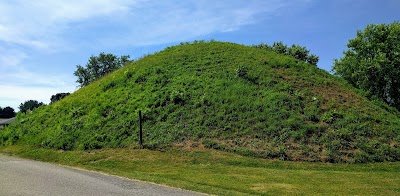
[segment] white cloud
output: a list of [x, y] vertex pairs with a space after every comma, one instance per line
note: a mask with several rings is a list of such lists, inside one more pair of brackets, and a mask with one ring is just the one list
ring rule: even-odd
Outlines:
[[13, 68], [14, 67], [20, 65], [22, 61], [28, 57], [23, 51], [11, 48], [12, 49], [8, 49], [1, 47], [0, 48], [0, 73], [5, 71], [5, 69]]
[[2, 68], [0, 66], [0, 107], [10, 106], [17, 110], [19, 104], [27, 100], [37, 100], [45, 103], [49, 103], [51, 96], [57, 93], [66, 92], [72, 92], [77, 89], [72, 76], [61, 73], [47, 75], [42, 73], [37, 73], [25, 70], [23, 67], [19, 66], [20, 67]]
[[20, 103], [22, 103], [27, 100], [37, 100], [45, 103], [49, 103], [51, 96], [57, 93], [66, 92], [72, 92], [76, 90], [76, 87], [73, 82], [73, 79], [67, 76], [61, 74], [61, 75], [50, 76], [36, 73], [27, 72], [23, 70], [19, 70], [18, 72], [12, 73], [8, 73], [2, 74], [2, 77], [0, 79], [0, 87], [1, 91], [0, 96], [0, 107], [10, 106], [16, 109]]
[[[16, 85], [26, 87], [30, 87], [34, 86], [45, 87], [53, 88], [60, 87], [65, 87], [72, 86], [73, 81], [72, 77], [63, 74], [51, 75], [45, 75], [40, 73], [36, 73], [24, 70], [25, 69], [20, 69], [18, 70], [14, 70], [14, 72], [10, 73], [4, 73], [2, 79], [1, 77], [0, 82], [5, 83], [9, 83], [13, 85]], [[6, 82], [8, 81], [12, 81], [12, 83], [10, 82]]]
[[[38, 49], [44, 49], [51, 50], [69, 43], [70, 37], [86, 36], [92, 39], [98, 44], [100, 39], [108, 42], [101, 41], [103, 45], [123, 44], [128, 45], [158, 44], [178, 41], [217, 32], [233, 31], [244, 25], [251, 24], [258, 20], [278, 13], [280, 8], [296, 4], [310, 3], [310, 0], [297, 0], [288, 2], [283, 0], [253, 0], [249, 1], [229, 0], [212, 1], [208, 0], [190, 0], [182, 1], [174, 0], [166, 1], [144, 0], [63, 0], [45, 0], [37, 1], [16, 0], [0, 2], [0, 41], [17, 44]], [[93, 25], [98, 28], [99, 32], [90, 32]], [[102, 20], [96, 22], [96, 18]]]
[[[60, 1], [47, 0], [35, 1], [16, 0], [12, 1], [0, 1], [0, 87], [1, 91], [0, 96], [0, 106], [10, 105], [16, 109], [19, 103], [31, 99], [38, 100], [47, 103], [52, 95], [61, 92], [71, 91], [76, 90], [74, 80], [62, 73], [47, 73], [47, 75], [30, 71], [37, 68], [27, 66], [31, 63], [32, 58], [28, 54], [33, 54], [40, 55], [41, 52], [58, 52], [68, 46], [68, 29], [71, 23], [83, 21], [98, 17], [112, 17], [112, 14], [119, 13], [124, 13], [130, 7], [141, 1], [115, 0], [90, 0], [80, 1], [76, 0]], [[52, 66], [44, 64], [39, 66]]]
[[189, 40], [214, 33], [219, 32], [235, 31], [246, 25], [252, 24], [278, 14], [282, 8], [311, 2], [308, 0], [294, 0], [289, 2], [284, 0], [189, 0], [170, 0], [166, 1], [146, 0], [44, 0], [37, 1], [19, 0], [12, 1], [0, 1], [0, 90], [0, 104], [9, 103], [18, 103], [30, 99], [48, 102], [50, 96], [56, 93], [75, 90], [75, 84], [71, 78], [63, 73], [48, 73], [44, 75], [30, 70], [42, 70], [46, 68], [38, 69], [34, 65], [46, 67], [54, 66], [44, 60], [40, 62], [31, 62], [35, 59], [40, 59], [41, 55], [48, 57], [55, 53], [60, 54], [68, 49], [70, 55], [86, 52], [93, 49], [99, 50], [106, 50], [110, 48], [125, 48], [135, 46], [162, 44]]
[[[288, 5], [285, 1], [279, 0], [247, 1], [233, 1], [229, 0], [211, 1], [204, 1], [174, 1], [174, 4], [170, 1], [164, 2], [157, 1], [145, 2], [142, 6], [132, 10], [129, 14], [129, 20], [123, 21], [124, 31], [110, 37], [107, 43], [117, 44], [146, 45], [174, 42], [191, 39], [217, 32], [221, 32], [234, 31], [245, 25], [248, 25], [272, 16], [277, 13], [279, 9]], [[300, 1], [292, 1], [297, 3]]]
[[[0, 88], [2, 92], [0, 96], [0, 106], [3, 107], [10, 106], [16, 110], [18, 109], [19, 104], [24, 102], [28, 100], [36, 100], [40, 102], [43, 102], [47, 104], [50, 102], [50, 98], [51, 96], [61, 92], [66, 92], [64, 87], [29, 87], [10, 85], [1, 85], [0, 83]], [[72, 89], [68, 92], [71, 92], [75, 89]]]
[[128, 10], [129, 7], [134, 5], [140, 1], [114, 0], [87, 0], [83, 1], [79, 0], [62, 0], [58, 1], [50, 0], [32, 1], [17, 0], [13, 1], [4, 1], [0, 2], [0, 41], [41, 49], [48, 49], [54, 42], [61, 38], [57, 37], [58, 35], [62, 35], [67, 28], [69, 23], [81, 21], [100, 16], [110, 16], [114, 13], [121, 13]]

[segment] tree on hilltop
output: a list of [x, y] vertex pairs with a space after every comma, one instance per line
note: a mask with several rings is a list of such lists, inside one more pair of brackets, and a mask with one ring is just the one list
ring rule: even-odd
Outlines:
[[74, 75], [78, 77], [77, 81], [76, 82], [80, 84], [80, 88], [88, 85], [92, 82], [118, 69], [122, 67], [128, 62], [129, 62], [129, 55], [125, 55], [118, 57], [116, 55], [110, 54], [100, 53], [99, 56], [92, 56], [90, 57], [88, 62], [85, 67], [81, 66], [82, 65], [77, 65], [77, 69], [74, 73]]
[[258, 45], [254, 45], [253, 47], [264, 49], [276, 52], [276, 53], [291, 56], [297, 59], [302, 61], [316, 66], [319, 60], [319, 57], [314, 54], [308, 54], [311, 52], [305, 48], [307, 47], [304, 47], [294, 44], [290, 47], [289, 47], [282, 42], [274, 42], [272, 46], [267, 45], [269, 44], [262, 43]]

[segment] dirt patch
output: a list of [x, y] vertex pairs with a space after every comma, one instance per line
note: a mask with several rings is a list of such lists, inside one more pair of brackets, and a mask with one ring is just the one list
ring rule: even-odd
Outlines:
[[179, 147], [177, 148], [187, 151], [202, 151], [206, 150], [206, 148], [202, 143], [198, 141], [187, 140], [185, 141], [184, 141], [180, 143], [175, 144], [175, 147]]
[[[324, 101], [322, 104], [322, 109], [327, 109], [331, 107], [342, 107], [347, 108], [357, 106], [355, 107], [359, 107], [362, 103], [363, 97], [361, 97], [355, 93], [349, 91], [342, 88], [338, 88], [337, 86], [319, 86], [321, 87], [316, 87], [312, 88], [312, 93], [322, 97]], [[334, 106], [328, 105], [333, 103], [337, 104], [339, 105]]]

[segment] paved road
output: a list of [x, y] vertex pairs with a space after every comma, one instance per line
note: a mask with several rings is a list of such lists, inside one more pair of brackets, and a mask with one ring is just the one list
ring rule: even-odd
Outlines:
[[143, 196], [152, 195], [171, 195], [175, 196], [182, 195], [200, 195], [200, 194], [179, 189], [166, 187], [139, 181], [133, 181], [125, 179], [93, 172], [89, 172], [40, 162], [11, 157], [0, 155], [0, 195], [3, 196], [64, 196], [106, 196], [112, 196], [139, 195]]

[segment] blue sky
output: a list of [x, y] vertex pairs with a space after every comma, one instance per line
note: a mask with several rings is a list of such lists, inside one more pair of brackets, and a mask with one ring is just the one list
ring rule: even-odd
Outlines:
[[89, 57], [104, 52], [119, 55], [129, 55], [134, 59], [161, 50], [165, 47], [187, 41], [212, 39], [250, 45], [263, 42], [270, 44], [276, 41], [282, 41], [287, 44], [298, 44], [306, 47], [321, 58], [318, 67], [330, 71], [334, 58], [340, 58], [348, 40], [355, 37], [357, 29], [363, 29], [369, 24], [390, 23], [400, 19], [400, 0], [290, 0], [170, 0], [166, 1], [144, 0], [44, 0], [37, 1], [22, 0], [0, 0], [0, 107], [10, 106], [17, 110], [18, 105], [26, 100], [33, 99], [48, 103], [52, 95], [61, 92], [74, 92], [77, 88], [76, 78], [73, 74], [78, 64], [85, 65]]

